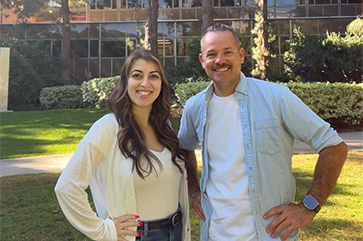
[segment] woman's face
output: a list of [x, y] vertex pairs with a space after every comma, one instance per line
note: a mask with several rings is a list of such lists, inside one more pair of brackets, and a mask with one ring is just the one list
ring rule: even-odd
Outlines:
[[128, 81], [128, 89], [127, 87], [128, 94], [132, 102], [134, 108], [147, 108], [151, 110], [153, 104], [159, 95], [161, 91], [162, 80], [161, 76], [161, 72], [159, 67], [156, 63], [147, 61], [142, 59], [138, 59], [140, 60], [135, 61], [130, 70]]

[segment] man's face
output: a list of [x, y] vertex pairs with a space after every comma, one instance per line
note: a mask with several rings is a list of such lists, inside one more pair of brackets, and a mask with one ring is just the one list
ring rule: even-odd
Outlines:
[[215, 87], [222, 86], [227, 86], [231, 89], [233, 85], [233, 90], [238, 83], [240, 78], [241, 65], [244, 61], [244, 50], [238, 46], [232, 34], [228, 31], [219, 31], [217, 32], [210, 32], [205, 35], [203, 40], [202, 51], [199, 57], [201, 63], [207, 74], [213, 81]]

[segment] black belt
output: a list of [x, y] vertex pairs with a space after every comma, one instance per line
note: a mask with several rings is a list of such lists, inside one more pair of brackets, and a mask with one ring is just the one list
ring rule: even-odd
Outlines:
[[138, 221], [143, 223], [143, 225], [142, 226], [138, 226], [138, 231], [143, 231], [144, 227], [148, 227], [149, 230], [155, 229], [159, 229], [175, 226], [181, 222], [182, 220], [182, 212], [180, 206], [177, 211], [175, 213], [164, 219], [161, 219], [149, 221], [144, 221], [140, 220]]

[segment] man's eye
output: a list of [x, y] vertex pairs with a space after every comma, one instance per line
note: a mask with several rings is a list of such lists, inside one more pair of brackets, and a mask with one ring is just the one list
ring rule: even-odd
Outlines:
[[213, 53], [209, 53], [211, 54], [207, 54], [206, 57], [208, 58], [212, 58], [216, 55]]

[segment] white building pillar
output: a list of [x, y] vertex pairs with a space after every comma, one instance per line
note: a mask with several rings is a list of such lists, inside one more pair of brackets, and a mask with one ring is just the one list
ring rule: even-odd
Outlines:
[[1, 47], [0, 50], [0, 112], [7, 112], [8, 110], [8, 97], [9, 77], [10, 55], [10, 48], [8, 47]]

